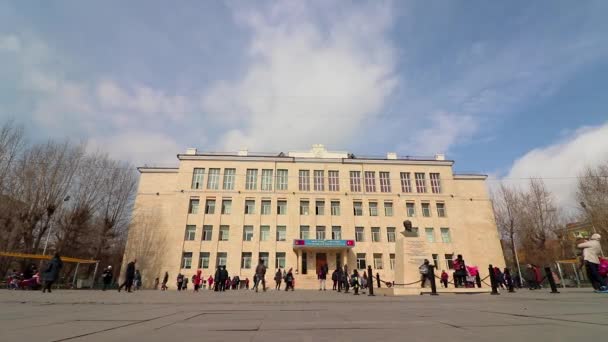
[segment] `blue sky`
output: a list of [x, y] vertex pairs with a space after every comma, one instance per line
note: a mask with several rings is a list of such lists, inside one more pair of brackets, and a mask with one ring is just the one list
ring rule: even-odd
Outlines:
[[260, 1], [5, 1], [0, 4], [0, 118], [14, 118], [28, 127], [31, 140], [68, 137], [135, 163], [168, 164], [175, 162], [175, 154], [191, 146], [204, 150], [234, 150], [245, 147], [255, 151], [283, 151], [308, 148], [312, 143], [325, 143], [328, 148], [377, 155], [396, 150], [400, 155], [430, 155], [441, 151], [457, 161], [456, 170], [482, 172], [506, 178], [574, 176], [585, 166], [608, 160], [608, 26], [606, 1], [393, 1], [288, 1], [282, 2]]

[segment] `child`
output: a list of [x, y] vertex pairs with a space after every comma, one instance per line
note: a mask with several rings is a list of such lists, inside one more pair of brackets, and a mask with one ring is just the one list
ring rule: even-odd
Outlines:
[[359, 277], [358, 273], [356, 269], [355, 270], [354, 268], [353, 273], [351, 276], [350, 284], [351, 286], [354, 290], [354, 295], [359, 295], [358, 291], [359, 289]]
[[441, 277], [441, 282], [444, 288], [447, 288], [448, 286], [448, 281], [449, 277], [445, 270], [442, 270]]

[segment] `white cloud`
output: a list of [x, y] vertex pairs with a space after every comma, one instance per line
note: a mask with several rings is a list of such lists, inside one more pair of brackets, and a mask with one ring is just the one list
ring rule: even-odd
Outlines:
[[478, 126], [477, 120], [472, 115], [460, 115], [455, 113], [437, 112], [430, 116], [431, 124], [423, 129], [414, 131], [411, 139], [408, 139], [407, 143], [399, 146], [397, 150], [407, 150], [426, 155], [432, 155], [436, 153], [444, 153], [449, 151], [450, 146], [470, 139], [477, 130]]
[[17, 36], [13, 35], [3, 35], [5, 36], [0, 36], [0, 50], [10, 51], [15, 52], [19, 51], [21, 48], [21, 44], [20, 40]]
[[106, 136], [100, 136], [92, 138], [88, 141], [88, 148], [92, 151], [99, 150], [109, 152], [112, 157], [124, 160], [128, 160], [139, 166], [146, 164], [150, 165], [171, 166], [176, 165], [176, 154], [180, 153], [184, 149], [171, 138], [165, 134], [145, 131], [138, 131], [126, 131], [120, 132]]

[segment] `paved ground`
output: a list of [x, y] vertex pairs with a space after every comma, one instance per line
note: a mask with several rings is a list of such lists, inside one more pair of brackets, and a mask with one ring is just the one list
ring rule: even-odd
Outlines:
[[346, 295], [333, 292], [308, 291], [255, 293], [250, 291], [187, 293], [144, 291], [129, 294], [115, 292], [58, 290], [49, 295], [36, 292], [0, 290], [0, 341], [197, 341], [440, 341], [444, 342], [465, 341], [582, 341], [602, 338], [608, 334], [608, 295], [579, 290], [564, 291], [560, 294], [523, 290], [515, 294], [492, 296], [488, 294], [392, 297], [375, 297]]

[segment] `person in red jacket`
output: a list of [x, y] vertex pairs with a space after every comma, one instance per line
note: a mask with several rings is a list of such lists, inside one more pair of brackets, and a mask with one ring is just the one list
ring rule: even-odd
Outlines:
[[449, 277], [445, 270], [442, 270], [441, 277], [441, 282], [444, 288], [447, 288], [448, 286], [448, 281]]
[[197, 270], [196, 276], [195, 274], [193, 281], [194, 289], [195, 292], [198, 292], [200, 287], [201, 281], [201, 275], [202, 271], [201, 270]]

